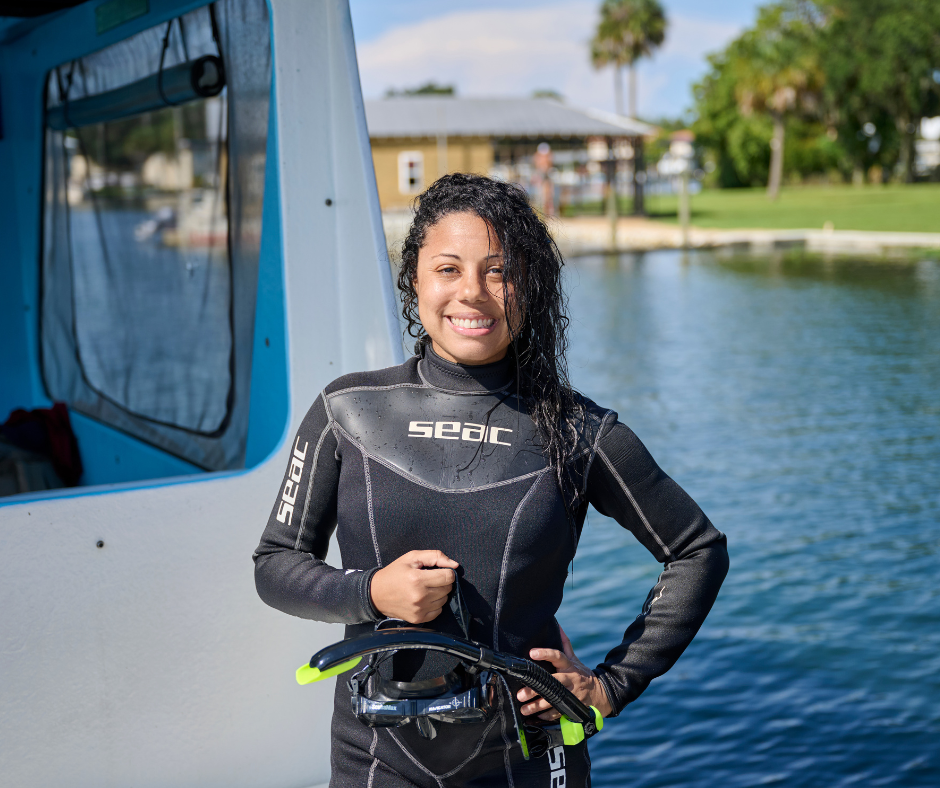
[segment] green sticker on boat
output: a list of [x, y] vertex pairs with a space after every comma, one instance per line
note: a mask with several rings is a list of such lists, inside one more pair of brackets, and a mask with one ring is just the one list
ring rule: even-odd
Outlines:
[[96, 33], [100, 35], [122, 24], [145, 15], [149, 12], [149, 0], [108, 0], [95, 8]]

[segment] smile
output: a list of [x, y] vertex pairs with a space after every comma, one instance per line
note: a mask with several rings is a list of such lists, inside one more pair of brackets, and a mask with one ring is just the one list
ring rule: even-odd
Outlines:
[[452, 328], [458, 333], [471, 336], [481, 336], [490, 333], [499, 321], [495, 318], [488, 318], [484, 317], [476, 318], [461, 318], [448, 316], [447, 319]]
[[496, 319], [492, 318], [482, 318], [466, 319], [453, 317], [449, 317], [450, 322], [457, 327], [464, 328], [470, 328], [474, 329], [479, 328], [488, 328], [495, 324]]

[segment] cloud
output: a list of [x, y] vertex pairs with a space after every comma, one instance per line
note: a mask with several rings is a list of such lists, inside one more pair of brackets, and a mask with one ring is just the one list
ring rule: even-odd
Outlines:
[[[364, 96], [379, 97], [389, 88], [413, 87], [428, 81], [456, 85], [460, 95], [487, 96], [526, 96], [538, 88], [557, 89], [571, 104], [613, 110], [613, 76], [610, 70], [595, 71], [589, 63], [588, 46], [596, 22], [597, 4], [591, 0], [571, 0], [537, 9], [486, 9], [446, 13], [412, 24], [393, 27], [377, 37], [357, 46]], [[683, 16], [672, 16], [665, 46], [650, 60], [638, 67], [640, 114], [644, 116], [677, 115], [690, 103], [689, 84], [705, 71], [704, 54], [720, 48], [739, 31], [736, 26]]]

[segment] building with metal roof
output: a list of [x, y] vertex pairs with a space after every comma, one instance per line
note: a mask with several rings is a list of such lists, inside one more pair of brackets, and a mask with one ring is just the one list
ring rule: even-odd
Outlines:
[[451, 96], [395, 96], [364, 102], [380, 199], [384, 209], [404, 208], [433, 180], [448, 172], [457, 171], [504, 175], [509, 171], [513, 180], [523, 180], [538, 147], [549, 145], [556, 157], [588, 161], [588, 140], [634, 140], [655, 134], [657, 128], [631, 118], [591, 109], [580, 109], [548, 98], [462, 98]]
[[631, 118], [596, 110], [575, 108], [552, 99], [532, 98], [461, 98], [450, 96], [409, 96], [366, 101], [365, 107], [371, 139], [404, 138], [435, 138], [441, 134], [452, 137], [527, 138], [531, 139], [584, 138], [596, 136], [631, 137], [649, 135], [655, 131], [654, 127]]

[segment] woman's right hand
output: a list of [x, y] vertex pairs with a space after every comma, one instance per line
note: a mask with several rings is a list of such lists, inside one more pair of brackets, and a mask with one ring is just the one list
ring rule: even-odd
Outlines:
[[437, 550], [418, 550], [408, 552], [387, 566], [380, 569], [371, 577], [370, 594], [374, 607], [386, 617], [400, 619], [413, 624], [426, 623], [436, 618], [441, 612], [451, 591], [459, 564]]

